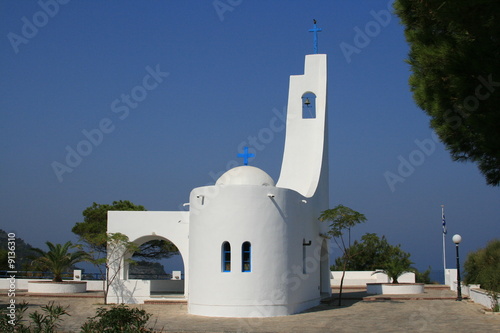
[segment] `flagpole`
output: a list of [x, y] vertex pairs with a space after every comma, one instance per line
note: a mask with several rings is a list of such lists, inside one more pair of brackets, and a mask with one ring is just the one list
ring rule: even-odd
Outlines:
[[446, 230], [446, 226], [444, 210], [444, 205], [441, 205], [442, 211], [442, 228], [443, 228], [442, 232], [443, 246], [443, 267], [444, 281], [446, 284], [446, 263], [445, 244], [445, 236], [447, 232]]

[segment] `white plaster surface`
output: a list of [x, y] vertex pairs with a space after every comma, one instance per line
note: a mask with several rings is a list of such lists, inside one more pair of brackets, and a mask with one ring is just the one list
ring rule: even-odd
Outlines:
[[[488, 293], [487, 291], [479, 288], [470, 288], [468, 293], [471, 300], [472, 300], [476, 303], [480, 304], [490, 309], [491, 309], [493, 304], [492, 299], [492, 298]], [[500, 293], [498, 296], [499, 300], [500, 298]]]
[[[108, 211], [108, 233], [115, 233], [119, 232], [128, 236], [130, 241], [136, 242], [139, 245], [145, 242], [155, 239], [162, 239], [171, 241], [178, 248], [184, 262], [185, 274], [187, 276], [189, 268], [189, 250], [188, 243], [189, 221], [189, 212], [135, 211]], [[119, 277], [109, 290], [108, 297], [108, 302], [113, 303], [120, 303], [126, 301], [131, 303], [142, 302], [150, 296], [150, 286], [149, 281], [133, 280], [128, 280], [128, 265], [122, 262]], [[188, 286], [186, 282], [185, 287], [185, 296], [188, 292]], [[109, 274], [113, 274], [112, 270]]]
[[[323, 236], [328, 228], [327, 224], [318, 221], [318, 215], [329, 206], [326, 95], [327, 74], [326, 55], [306, 55], [305, 74], [291, 76], [284, 155], [280, 178], [276, 186], [274, 180], [262, 170], [251, 166], [241, 166], [230, 170], [218, 179], [215, 185], [194, 188], [189, 197], [189, 212], [108, 212], [108, 233], [122, 232], [138, 244], [160, 237], [172, 241], [179, 249], [184, 260], [185, 291], [189, 313], [207, 316], [236, 317], [263, 317], [289, 315], [319, 304], [321, 297], [331, 294], [327, 239]], [[120, 271], [120, 278], [113, 286], [107, 301], [128, 303], [143, 302], [156, 287], [152, 281], [128, 280], [127, 264], [123, 263], [112, 269]], [[302, 119], [302, 96], [310, 91], [316, 95], [316, 119]], [[242, 272], [242, 246], [244, 242], [251, 242], [251, 272]], [[222, 268], [222, 245], [225, 241], [231, 244], [231, 272], [224, 272]]]
[[394, 284], [390, 283], [367, 283], [367, 294], [379, 294], [392, 295], [403, 294], [401, 295], [410, 294], [420, 294], [424, 293], [425, 287], [423, 283], [411, 283], [407, 284], [403, 283]]
[[[363, 286], [368, 283], [387, 283], [392, 282], [389, 278], [385, 273], [378, 273], [374, 274], [375, 271], [346, 271], [343, 286]], [[340, 283], [343, 272], [341, 271], [331, 271], [331, 285], [335, 287], [340, 286]], [[398, 278], [398, 282], [403, 283], [415, 283], [415, 273], [409, 272], [405, 273]]]
[[[328, 167], [328, 160], [324, 154], [328, 143], [326, 126], [327, 116], [326, 112], [327, 102], [327, 54], [306, 55], [304, 75], [291, 75], [290, 80], [287, 114], [285, 147], [281, 171], [277, 186], [292, 189], [307, 197], [311, 197], [315, 194], [320, 182], [320, 177], [323, 172], [323, 177], [327, 176], [322, 169]], [[310, 91], [316, 95], [316, 119], [302, 119], [302, 96]]]
[[[15, 278], [15, 285], [17, 290], [28, 290], [28, 281], [51, 281], [46, 279], [35, 279], [31, 278], [27, 279], [21, 278]], [[82, 280], [87, 283], [87, 291], [103, 291], [103, 280]], [[10, 279], [8, 278], [0, 278], [0, 289], [9, 289]]]
[[76, 282], [68, 281], [60, 283], [61, 282], [41, 281], [37, 281], [30, 280], [28, 283], [28, 292], [33, 293], [46, 293], [55, 294], [78, 293], [82, 293], [86, 292], [86, 282], [80, 281]]

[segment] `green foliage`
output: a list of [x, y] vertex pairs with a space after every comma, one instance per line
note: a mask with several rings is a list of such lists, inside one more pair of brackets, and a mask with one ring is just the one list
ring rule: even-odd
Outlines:
[[469, 253], [465, 262], [464, 268], [465, 272], [464, 282], [467, 284], [480, 284], [482, 289], [485, 289], [494, 292], [500, 292], [500, 239], [496, 239], [489, 242], [486, 247], [473, 252]]
[[498, 107], [500, 103], [500, 14], [500, 1], [482, 0], [457, 0], [453, 1], [433, 0], [422, 1], [406, 0], [397, 0], [394, 5], [396, 12], [405, 27], [405, 36], [410, 45], [409, 62], [412, 72], [409, 82], [416, 104], [426, 112], [431, 118], [430, 124], [456, 161], [470, 161], [476, 163], [489, 185], [500, 186], [500, 113]]
[[60, 305], [54, 305], [54, 302], [52, 302], [47, 305], [41, 307], [42, 313], [35, 312], [28, 315], [33, 322], [35, 328], [33, 332], [53, 332], [59, 327], [60, 317], [65, 315], [70, 316], [66, 309]]
[[343, 282], [347, 265], [355, 254], [351, 252], [349, 248], [346, 246], [344, 238], [344, 232], [350, 230], [350, 228], [358, 224], [366, 221], [366, 217], [362, 214], [348, 207], [341, 205], [335, 206], [335, 208], [323, 211], [319, 218], [320, 221], [330, 223], [329, 228], [328, 235], [333, 238], [338, 247], [342, 252], [342, 270], [343, 272], [340, 285], [339, 298], [339, 307], [341, 304]]
[[24, 302], [20, 303], [15, 303], [15, 308], [14, 313], [10, 313], [9, 308], [2, 306], [0, 309], [0, 332], [5, 333], [9, 333], [14, 332], [19, 333], [23, 333], [25, 332], [30, 333], [30, 329], [23, 324], [22, 322], [24, 314], [27, 309], [28, 303]]
[[35, 264], [39, 264], [42, 269], [51, 271], [54, 275], [53, 281], [58, 282], [62, 282], [62, 274], [67, 270], [77, 263], [83, 261], [88, 260], [88, 254], [82, 251], [69, 252], [70, 248], [76, 247], [69, 241], [63, 245], [59, 244], [53, 244], [47, 240], [46, 244], [50, 250], [46, 252], [39, 249], [33, 249], [41, 256], [35, 259]]
[[431, 284], [432, 282], [430, 276], [431, 271], [431, 267], [429, 265], [429, 268], [423, 272], [419, 272], [418, 270], [414, 268], [413, 270], [415, 274], [415, 281], [416, 283], [420, 283]]
[[[78, 235], [89, 247], [93, 252], [98, 251], [105, 255], [107, 246], [107, 211], [146, 211], [143, 205], [136, 205], [127, 200], [121, 201], [114, 201], [112, 205], [104, 204], [98, 204], [94, 202], [93, 205], [85, 209], [82, 213], [84, 220], [83, 222], [77, 222], [71, 231]], [[141, 245], [137, 253], [134, 254], [135, 257], [146, 259], [159, 259], [166, 258], [179, 253], [177, 248], [171, 242], [163, 240], [152, 240]]]
[[140, 260], [142, 261], [136, 261], [133, 265], [129, 267], [129, 278], [138, 279], [156, 279], [160, 276], [166, 276], [167, 274], [164, 269], [164, 267], [161, 263], [157, 262], [151, 262]]
[[[353, 271], [372, 271], [378, 269], [383, 268], [388, 257], [392, 245], [389, 244], [383, 235], [381, 239], [374, 233], [367, 233], [361, 237], [361, 241], [356, 241], [350, 246], [349, 251], [350, 253], [355, 254], [346, 266], [346, 270]], [[336, 258], [335, 263], [331, 268], [334, 270], [342, 270], [343, 266], [343, 262], [342, 258]]]
[[[360, 241], [355, 241], [346, 251], [349, 255], [349, 260], [345, 265], [345, 270], [356, 271], [372, 271], [377, 270], [385, 273], [397, 283], [397, 278], [402, 274], [406, 272], [415, 272], [417, 282], [430, 283], [430, 268], [423, 273], [419, 273], [417, 269], [411, 268], [410, 254], [401, 250], [400, 245], [395, 246], [388, 243], [387, 239], [383, 235], [381, 239], [374, 233], [367, 233], [361, 237]], [[339, 271], [344, 269], [344, 257], [339, 257], [335, 259], [335, 264], [331, 266], [331, 270]]]
[[385, 273], [392, 281], [392, 283], [398, 283], [398, 278], [403, 274], [409, 272], [413, 272], [411, 265], [414, 263], [410, 261], [410, 254], [400, 249], [400, 245], [396, 246], [392, 246], [389, 251], [383, 269], [377, 271], [372, 274], [381, 273]]
[[[16, 270], [29, 270], [32, 260], [36, 258], [37, 254], [33, 249], [34, 249], [31, 245], [27, 243], [21, 238], [16, 236], [16, 241], [15, 239], [16, 247]], [[0, 270], [9, 270], [6, 259], [8, 255], [8, 233], [0, 228]]]
[[330, 229], [328, 233], [331, 236], [335, 238], [339, 238], [343, 239], [343, 234], [344, 232], [357, 224], [362, 223], [366, 221], [366, 217], [362, 214], [348, 207], [341, 205], [339, 205], [332, 209], [326, 210], [320, 215], [319, 220], [325, 222], [330, 222]]
[[41, 307], [42, 312], [35, 311], [28, 316], [33, 321], [26, 326], [23, 319], [28, 303], [24, 302], [22, 303], [16, 304], [15, 313], [15, 317], [10, 317], [8, 311], [2, 309], [2, 312], [0, 316], [0, 332], [11, 333], [51, 333], [56, 331], [60, 326], [61, 316], [71, 316], [62, 305], [54, 305], [54, 301], [46, 305]]
[[94, 249], [104, 253], [106, 252], [107, 215], [107, 211], [145, 211], [144, 207], [140, 205], [136, 205], [127, 200], [121, 201], [114, 201], [112, 205], [104, 204], [98, 204], [94, 202], [91, 206], [86, 208], [82, 213], [84, 220], [83, 222], [77, 222], [71, 231], [81, 237], [81, 239]]
[[9, 270], [8, 261], [8, 251], [3, 249], [0, 249], [0, 270]]
[[117, 306], [113, 306], [111, 309], [101, 308], [97, 308], [97, 314], [82, 325], [81, 330], [82, 333], [91, 333], [100, 332], [119, 333], [152, 332], [154, 331], [146, 328], [146, 325], [151, 315], [142, 309], [132, 308], [122, 304]]

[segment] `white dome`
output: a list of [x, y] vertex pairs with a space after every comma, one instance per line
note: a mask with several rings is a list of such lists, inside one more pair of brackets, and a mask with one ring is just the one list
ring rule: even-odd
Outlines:
[[260, 169], [252, 166], [240, 166], [229, 170], [225, 173], [216, 181], [216, 185], [251, 185], [272, 186], [276, 186], [273, 180], [267, 173]]

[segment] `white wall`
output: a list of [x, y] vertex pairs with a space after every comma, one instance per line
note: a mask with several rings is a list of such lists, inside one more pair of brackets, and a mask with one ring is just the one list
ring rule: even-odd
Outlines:
[[[285, 315], [300, 311], [304, 308], [319, 304], [320, 289], [319, 260], [313, 271], [303, 275], [302, 266], [303, 239], [311, 240], [310, 255], [319, 241], [319, 230], [311, 237], [304, 225], [316, 223], [305, 217], [305, 203], [299, 211], [301, 195], [293, 191], [269, 186], [237, 185], [217, 186], [194, 189], [191, 195], [191, 212], [196, 211], [191, 216], [190, 245], [191, 264], [189, 304], [189, 313], [208, 316], [247, 317], [259, 317]], [[241, 272], [241, 245], [248, 240], [252, 246], [252, 272]], [[222, 272], [221, 261], [221, 246], [225, 240], [231, 244], [232, 259], [231, 272]], [[275, 198], [267, 197], [271, 192]], [[204, 199], [202, 205], [201, 195]]]
[[[41, 279], [31, 278], [27, 279], [23, 278], [16, 278], [15, 280], [16, 290], [28, 290], [28, 281], [48, 281], [48, 279]], [[87, 291], [103, 291], [103, 280], [80, 280], [86, 282], [87, 282]], [[0, 278], [0, 289], [9, 289], [10, 282], [10, 278]]]
[[451, 290], [456, 291], [457, 275], [457, 269], [446, 269], [445, 272], [445, 285], [450, 286], [450, 288]]
[[[277, 186], [294, 190], [306, 197], [313, 197], [320, 183], [320, 176], [327, 177], [328, 159], [325, 153], [328, 142], [326, 126], [327, 116], [327, 54], [321, 54], [306, 55], [304, 75], [290, 75], [290, 80], [287, 111], [286, 136], [282, 166]], [[301, 97], [308, 92], [314, 93], [316, 97], [316, 119], [302, 119], [303, 102]], [[322, 179], [321, 181], [327, 181], [327, 179]]]
[[[368, 283], [387, 283], [391, 282], [387, 275], [383, 273], [372, 274], [376, 271], [346, 271], [343, 286], [364, 286]], [[341, 271], [331, 271], [331, 284], [334, 288], [340, 286], [341, 277], [343, 272]], [[404, 274], [398, 278], [398, 282], [403, 283], [415, 283], [415, 274], [411, 272]]]
[[[489, 296], [487, 291], [482, 289], [476, 288], [471, 288], [468, 290], [468, 294], [471, 300], [488, 308], [491, 309], [493, 305], [492, 298]], [[498, 296], [500, 299], [500, 294]]]
[[[191, 273], [189, 277], [190, 289], [188, 304], [189, 313], [208, 316], [235, 317], [263, 317], [287, 315], [299, 312], [319, 304], [322, 291], [328, 295], [331, 291], [328, 279], [328, 252], [325, 238], [321, 236], [320, 223], [317, 218], [320, 213], [314, 197], [306, 199], [295, 191], [272, 186], [252, 185], [216, 185], [193, 189], [190, 198], [190, 237]], [[252, 246], [252, 271], [248, 272], [241, 272], [241, 245], [248, 240]], [[226, 241], [231, 244], [232, 262], [231, 272], [222, 272], [222, 244]], [[326, 274], [321, 278], [322, 268]]]
[[[325, 54], [306, 55], [304, 75], [291, 75], [287, 118], [285, 148], [280, 179], [277, 187], [272, 184], [250, 184], [245, 182], [223, 183], [194, 189], [190, 196], [190, 212], [108, 212], [108, 232], [122, 232], [138, 244], [159, 236], [167, 238], [178, 247], [184, 259], [185, 275], [185, 294], [188, 299], [188, 313], [210, 316], [237, 317], [263, 317], [293, 314], [319, 304], [322, 293], [330, 294], [327, 242], [322, 235], [327, 230], [327, 224], [317, 221], [322, 210], [328, 209], [328, 155], [326, 103], [327, 79], [327, 58]], [[118, 302], [134, 302], [143, 301], [150, 287], [132, 280], [126, 280], [127, 266], [122, 264], [122, 279], [113, 284], [113, 292], [109, 299]], [[309, 91], [316, 95], [316, 119], [302, 119], [302, 103], [301, 96]], [[252, 272], [241, 272], [241, 245], [247, 241], [251, 243]], [[232, 270], [228, 273], [222, 272], [221, 247], [224, 241], [230, 242], [232, 255]], [[263, 173], [259, 172], [248, 179], [260, 179]]]
[[110, 287], [108, 294], [107, 301], [109, 303], [114, 303], [143, 304], [145, 300], [150, 298], [150, 281], [146, 280], [128, 280], [116, 279]]
[[[121, 233], [127, 235], [130, 241], [140, 244], [155, 239], [162, 239], [171, 241], [178, 249], [184, 262], [185, 271], [184, 274], [186, 278], [189, 273], [189, 241], [188, 237], [189, 229], [189, 212], [130, 211], [108, 211], [108, 233]], [[115, 279], [108, 295], [108, 302], [113, 304], [117, 300], [129, 300], [132, 304], [134, 300], [141, 302], [150, 295], [150, 290], [149, 281], [137, 282], [142, 280], [129, 280], [134, 282], [128, 282], [128, 265], [122, 262], [119, 268], [121, 271], [118, 278]], [[188, 293], [188, 284], [186, 280], [184, 291], [186, 296]], [[144, 283], [148, 282], [147, 288]]]

